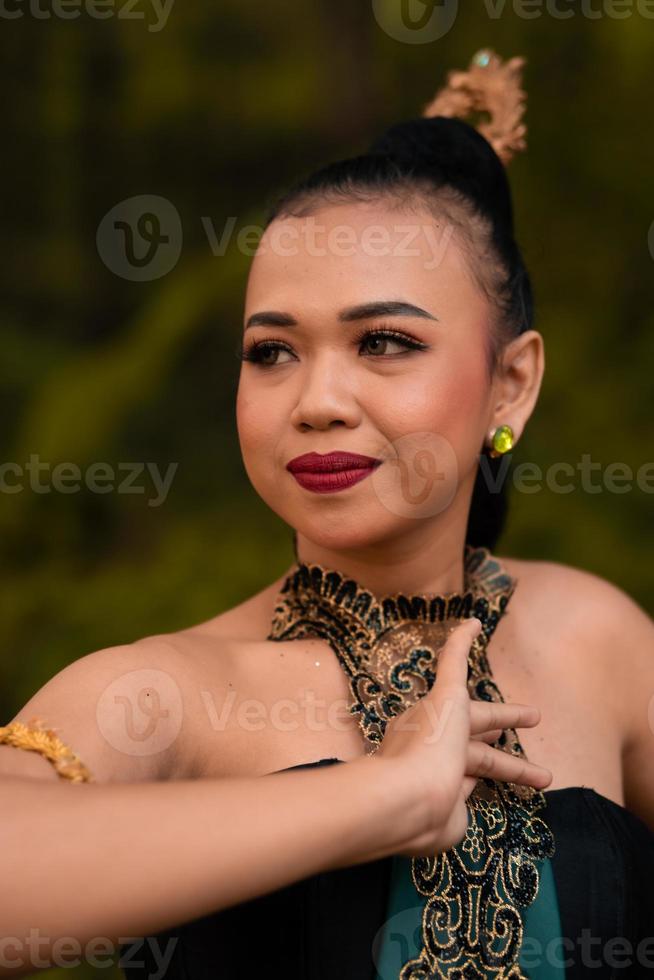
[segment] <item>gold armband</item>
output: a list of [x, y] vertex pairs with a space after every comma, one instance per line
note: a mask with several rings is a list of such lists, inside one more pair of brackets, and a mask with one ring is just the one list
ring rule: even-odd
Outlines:
[[15, 747], [38, 752], [45, 756], [52, 764], [60, 777], [68, 779], [72, 782], [86, 782], [93, 781], [91, 773], [72, 750], [62, 742], [52, 729], [41, 728], [42, 721], [36, 717], [30, 721], [38, 727], [30, 727], [16, 720], [6, 726], [0, 726], [0, 744], [7, 744]]

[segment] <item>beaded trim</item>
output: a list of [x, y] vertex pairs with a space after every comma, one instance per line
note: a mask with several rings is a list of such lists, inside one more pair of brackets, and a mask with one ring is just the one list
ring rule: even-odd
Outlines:
[[39, 752], [52, 763], [59, 776], [75, 783], [93, 781], [91, 773], [78, 757], [56, 734], [54, 730], [43, 728], [41, 720], [37, 718], [31, 720], [35, 727], [30, 727], [18, 721], [12, 722], [6, 726], [0, 726], [0, 744], [6, 744], [18, 748]]
[[[466, 546], [464, 557], [464, 591], [435, 595], [406, 595], [400, 592], [379, 598], [336, 570], [299, 561], [284, 581], [277, 597], [268, 639], [279, 641], [316, 636], [328, 640], [348, 678], [352, 697], [350, 711], [357, 719], [370, 755], [379, 747], [388, 721], [415, 703], [434, 684], [438, 655], [455, 623], [474, 616], [482, 621], [482, 629], [471, 645], [468, 663], [468, 688], [472, 699], [494, 701], [504, 700], [492, 677], [486, 649], [518, 583], [487, 549]], [[468, 801], [468, 829], [462, 842], [437, 856], [412, 858], [412, 878], [418, 893], [426, 898], [422, 918], [422, 948], [418, 956], [403, 965], [399, 980], [479, 978], [526, 980], [517, 963], [524, 932], [520, 909], [530, 905], [537, 894], [539, 877], [536, 861], [554, 854], [554, 835], [536, 813], [546, 805], [543, 793], [531, 787], [480, 778]], [[494, 746], [526, 759], [515, 729], [506, 729]]]

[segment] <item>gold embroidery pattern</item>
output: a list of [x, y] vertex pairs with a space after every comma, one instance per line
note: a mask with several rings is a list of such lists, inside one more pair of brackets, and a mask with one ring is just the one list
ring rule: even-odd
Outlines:
[[[485, 651], [517, 585], [487, 548], [465, 547], [463, 591], [437, 595], [387, 595], [378, 599], [352, 579], [317, 564], [298, 562], [285, 580], [277, 598], [268, 639], [278, 641], [316, 636], [328, 640], [348, 678], [353, 700], [350, 710], [357, 720], [371, 755], [379, 747], [388, 721], [415, 703], [433, 685], [439, 652], [457, 621], [475, 616], [482, 621], [482, 629], [471, 645], [468, 666], [468, 688], [472, 699], [502, 702], [502, 696], [493, 679]], [[535, 814], [546, 805], [543, 793], [530, 787], [482, 779], [468, 799], [469, 826], [463, 841], [443, 854], [412, 859], [412, 876], [417, 892], [426, 898], [422, 919], [422, 948], [418, 957], [402, 965], [399, 980], [489, 980], [526, 980], [517, 963], [524, 931], [520, 909], [532, 903], [538, 891], [539, 876], [536, 861], [554, 854], [554, 838], [546, 823]], [[494, 745], [512, 754], [526, 758], [515, 729], [506, 729]]]

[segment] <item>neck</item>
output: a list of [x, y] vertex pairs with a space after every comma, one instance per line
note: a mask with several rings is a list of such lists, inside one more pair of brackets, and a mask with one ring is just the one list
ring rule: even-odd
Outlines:
[[307, 564], [318, 564], [327, 569], [334, 569], [355, 581], [377, 597], [401, 591], [405, 594], [439, 594], [464, 591], [464, 541], [457, 537], [444, 535], [432, 540], [421, 537], [413, 548], [403, 537], [394, 548], [387, 543], [358, 550], [337, 550], [321, 547], [298, 533], [297, 538], [297, 561]]

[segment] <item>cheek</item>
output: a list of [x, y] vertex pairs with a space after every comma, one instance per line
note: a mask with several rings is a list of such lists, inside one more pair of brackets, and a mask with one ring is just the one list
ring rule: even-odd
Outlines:
[[374, 485], [377, 499], [391, 513], [414, 519], [428, 518], [446, 510], [454, 501], [461, 486], [476, 464], [483, 436], [486, 383], [483, 363], [481, 368], [465, 359], [454, 370], [451, 358], [445, 371], [438, 370], [420, 371], [405, 379], [395, 378], [391, 398], [387, 390], [374, 409], [375, 419], [389, 444], [384, 451], [390, 465], [379, 469]]
[[243, 452], [252, 452], [269, 443], [274, 433], [274, 424], [277, 417], [271, 406], [272, 393], [258, 393], [245, 383], [241, 383], [237, 392], [236, 405], [236, 420], [238, 433], [241, 446]]
[[387, 423], [386, 430], [398, 433], [423, 430], [435, 432], [451, 440], [454, 446], [464, 450], [468, 443], [473, 444], [477, 439], [479, 426], [483, 424], [487, 386], [484, 363], [478, 364], [463, 357], [456, 363], [449, 359], [446, 367], [441, 370], [432, 362], [429, 369], [395, 381], [392, 398], [388, 399], [388, 390], [384, 391], [379, 405]]
[[261, 398], [247, 391], [247, 387], [240, 386], [236, 398], [236, 422], [242, 462], [252, 487], [265, 501], [270, 488], [271, 478], [269, 460], [273, 450], [275, 436], [271, 429], [271, 421], [274, 417], [273, 413], [261, 409]]

